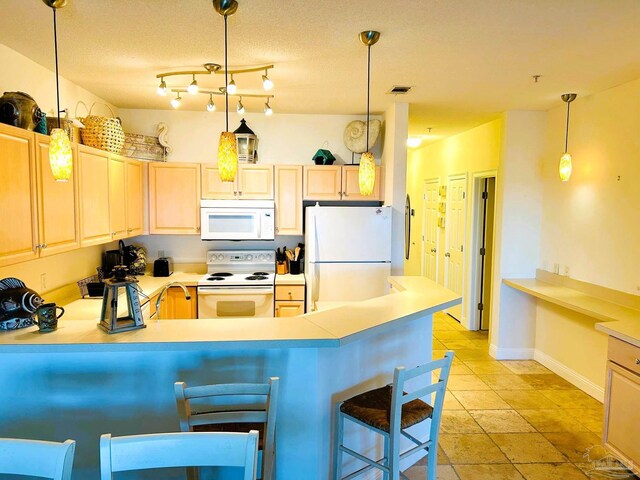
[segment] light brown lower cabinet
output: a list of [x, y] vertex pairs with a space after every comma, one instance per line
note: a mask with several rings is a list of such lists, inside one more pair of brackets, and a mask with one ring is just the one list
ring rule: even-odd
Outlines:
[[604, 444], [612, 453], [624, 461], [626, 465], [632, 468], [636, 474], [640, 473], [640, 421], [640, 348], [617, 339], [613, 337], [609, 337], [608, 363], [606, 385], [605, 408]]
[[290, 317], [304, 314], [305, 300], [305, 285], [292, 285], [282, 284], [275, 287], [275, 317]]
[[[187, 287], [191, 297], [189, 301], [185, 297], [184, 291], [179, 287], [170, 287], [165, 294], [160, 306], [160, 319], [193, 319], [198, 318], [197, 297], [197, 287]], [[151, 315], [155, 310], [155, 304], [157, 300], [157, 296], [152, 299], [153, 303], [151, 307]]]
[[304, 301], [275, 301], [275, 317], [286, 317], [299, 316], [304, 314]]

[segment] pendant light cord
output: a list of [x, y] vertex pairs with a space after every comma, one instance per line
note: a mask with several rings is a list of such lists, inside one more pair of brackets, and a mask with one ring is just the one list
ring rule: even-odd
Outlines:
[[58, 128], [60, 128], [60, 105], [59, 82], [58, 59], [57, 31], [56, 14], [56, 8], [52, 8], [53, 12], [53, 18], [54, 40], [55, 63], [56, 81], [56, 90], [57, 106], [57, 110], [56, 115]]
[[368, 153], [369, 149], [369, 127], [370, 105], [370, 75], [371, 53], [371, 45], [368, 45], [368, 49], [367, 72], [367, 103], [366, 126], [366, 145], [365, 149]]
[[225, 131], [229, 132], [229, 127], [228, 112], [229, 108], [228, 101], [228, 78], [227, 80], [228, 72], [228, 64], [227, 41], [227, 15], [224, 15], [224, 48], [225, 70], [225, 105], [226, 123], [226, 127]]
[[565, 153], [569, 152], [568, 151], [568, 140], [569, 128], [570, 108], [570, 102], [567, 102], [567, 118], [566, 123], [565, 142]]

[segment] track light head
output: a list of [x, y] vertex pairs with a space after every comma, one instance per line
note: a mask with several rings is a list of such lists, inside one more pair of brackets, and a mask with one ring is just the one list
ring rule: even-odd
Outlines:
[[272, 80], [268, 78], [267, 74], [269, 73], [265, 70], [265, 74], [262, 77], [263, 85], [263, 89], [266, 91], [272, 90], [274, 85]]
[[165, 81], [164, 80], [162, 77], [159, 85], [157, 89], [157, 94], [161, 96], [166, 96], [167, 94], [167, 86]]
[[181, 104], [181, 99], [179, 92], [176, 97], [171, 100], [171, 104], [174, 109], [175, 109], [179, 108]]
[[233, 74], [231, 74], [231, 79], [228, 85], [227, 90], [230, 95], [234, 95], [237, 91], [237, 87], [233, 78]]
[[245, 113], [245, 109], [242, 103], [242, 97], [240, 97], [240, 98], [237, 105], [237, 113], [239, 114], [243, 114]]
[[187, 88], [187, 92], [192, 95], [194, 95], [198, 93], [199, 89], [198, 84], [195, 78], [195, 75], [193, 75], [193, 80], [189, 86]]
[[269, 101], [267, 98], [264, 109], [264, 114], [267, 116], [271, 116], [273, 113], [273, 111], [271, 107], [270, 106]]
[[210, 94], [210, 98], [206, 108], [208, 112], [214, 112], [216, 108], [215, 105], [215, 103], [213, 101], [212, 94]]

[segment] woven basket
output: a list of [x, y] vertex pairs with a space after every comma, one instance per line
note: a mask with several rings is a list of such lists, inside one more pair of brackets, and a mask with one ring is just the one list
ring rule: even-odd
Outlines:
[[81, 131], [82, 144], [119, 155], [125, 143], [125, 135], [119, 119], [115, 117], [114, 113], [108, 105], [104, 104], [110, 111], [112, 116], [111, 118], [96, 115], [92, 115], [92, 111], [96, 103], [94, 103], [89, 111], [89, 115], [80, 121], [86, 126]]

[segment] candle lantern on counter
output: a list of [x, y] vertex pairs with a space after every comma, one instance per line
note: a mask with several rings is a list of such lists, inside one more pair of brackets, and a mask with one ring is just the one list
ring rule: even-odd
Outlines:
[[[114, 277], [105, 280], [104, 294], [100, 322], [98, 326], [109, 334], [144, 328], [147, 326], [144, 323], [135, 277], [127, 276], [128, 270], [125, 266], [119, 265], [113, 268]], [[118, 295], [121, 288], [124, 288], [127, 305], [127, 315], [123, 317], [118, 317]]]
[[256, 163], [257, 160], [256, 155], [256, 151], [257, 137], [253, 131], [246, 125], [245, 119], [241, 119], [241, 125], [234, 132], [236, 138], [238, 157], [238, 161], [242, 163]]

